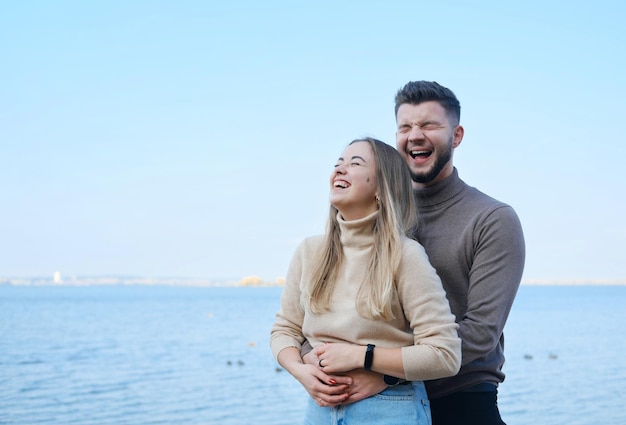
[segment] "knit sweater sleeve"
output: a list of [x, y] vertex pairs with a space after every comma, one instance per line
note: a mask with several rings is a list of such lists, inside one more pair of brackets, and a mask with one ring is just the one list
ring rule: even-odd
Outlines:
[[290, 264], [286, 278], [284, 288], [281, 296], [280, 309], [276, 314], [276, 319], [271, 329], [270, 340], [270, 347], [275, 359], [283, 348], [292, 346], [301, 349], [302, 344], [305, 340], [302, 329], [304, 317], [304, 309], [301, 307], [300, 300], [301, 289], [300, 288], [303, 272], [306, 245], [309, 240], [304, 240], [296, 250]]
[[473, 256], [467, 295], [467, 308], [464, 315], [459, 322], [459, 335], [463, 342], [463, 365], [492, 353], [498, 344], [522, 277], [525, 258], [525, 245], [521, 225], [515, 211], [507, 205], [503, 205], [489, 212], [477, 222], [472, 241], [467, 242], [471, 244]]
[[397, 281], [398, 295], [403, 309], [413, 334], [414, 345], [402, 348], [403, 367], [408, 380], [418, 381], [439, 378], [456, 374], [460, 368], [461, 360], [461, 341], [457, 334], [458, 326], [452, 313], [440, 279], [435, 270], [431, 265], [423, 248], [420, 244], [412, 240], [404, 239], [403, 256], [398, 272]]

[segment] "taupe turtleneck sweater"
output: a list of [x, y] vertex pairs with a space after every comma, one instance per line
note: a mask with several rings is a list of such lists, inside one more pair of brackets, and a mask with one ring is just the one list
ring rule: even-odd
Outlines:
[[273, 354], [276, 358], [282, 349], [293, 346], [299, 349], [306, 338], [313, 347], [326, 342], [346, 342], [361, 345], [374, 344], [381, 347], [402, 347], [403, 367], [408, 380], [419, 381], [454, 375], [460, 366], [461, 354], [461, 342], [457, 334], [457, 328], [440, 280], [420, 244], [409, 238], [402, 239], [402, 258], [396, 274], [396, 297], [393, 307], [395, 319], [387, 321], [370, 319], [359, 316], [355, 303], [360, 286], [366, 279], [370, 255], [374, 241], [373, 225], [377, 212], [364, 218], [352, 221], [345, 221], [338, 217], [341, 231], [344, 259], [339, 271], [329, 310], [321, 315], [304, 311], [300, 305], [301, 286], [313, 274], [313, 265], [310, 260], [322, 247], [323, 235], [306, 238], [296, 250], [290, 266], [281, 300], [281, 309], [276, 316], [276, 322], [272, 328], [270, 343]]
[[525, 261], [525, 244], [522, 228], [518, 217], [513, 208], [484, 194], [461, 180], [455, 167], [453, 174], [435, 185], [415, 191], [419, 223], [416, 238], [425, 248], [432, 264], [438, 272], [448, 296], [451, 308], [460, 326], [458, 332], [462, 340], [462, 368], [456, 376], [426, 383], [429, 399], [438, 398], [483, 382], [499, 383], [503, 381], [505, 376], [501, 369], [504, 363], [504, 340], [503, 331], [521, 280]]

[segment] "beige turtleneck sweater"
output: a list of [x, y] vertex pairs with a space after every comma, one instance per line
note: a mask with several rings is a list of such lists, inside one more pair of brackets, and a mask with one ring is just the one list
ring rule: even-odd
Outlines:
[[402, 256], [399, 268], [396, 273], [396, 299], [393, 306], [395, 320], [366, 319], [358, 314], [355, 303], [361, 282], [365, 281], [370, 255], [374, 243], [373, 225], [377, 212], [364, 218], [352, 221], [344, 221], [338, 215], [344, 259], [339, 271], [329, 310], [321, 315], [304, 311], [300, 304], [301, 285], [311, 276], [313, 265], [310, 260], [321, 248], [324, 238], [320, 235], [307, 238], [298, 247], [290, 265], [281, 299], [281, 307], [271, 331], [270, 345], [275, 358], [286, 347], [294, 346], [299, 349], [304, 341], [308, 340], [313, 347], [326, 342], [345, 342], [361, 345], [373, 344], [382, 347], [402, 347], [403, 366], [407, 379], [413, 381], [429, 380], [453, 375], [458, 372], [461, 360], [461, 342], [456, 332], [457, 327], [439, 278], [430, 263], [422, 246], [414, 240], [405, 237], [402, 241]]

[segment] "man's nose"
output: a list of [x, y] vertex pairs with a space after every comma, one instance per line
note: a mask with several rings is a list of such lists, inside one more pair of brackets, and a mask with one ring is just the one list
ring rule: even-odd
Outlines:
[[419, 126], [415, 125], [413, 126], [412, 126], [410, 131], [409, 134], [409, 140], [420, 140], [424, 138], [424, 134]]

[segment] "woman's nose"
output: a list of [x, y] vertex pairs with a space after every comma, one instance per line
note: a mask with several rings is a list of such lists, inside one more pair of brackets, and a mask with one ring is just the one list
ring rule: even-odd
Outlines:
[[342, 165], [337, 165], [335, 168], [335, 173], [338, 174], [345, 174], [346, 170], [346, 169], [345, 165], [341, 164]]

